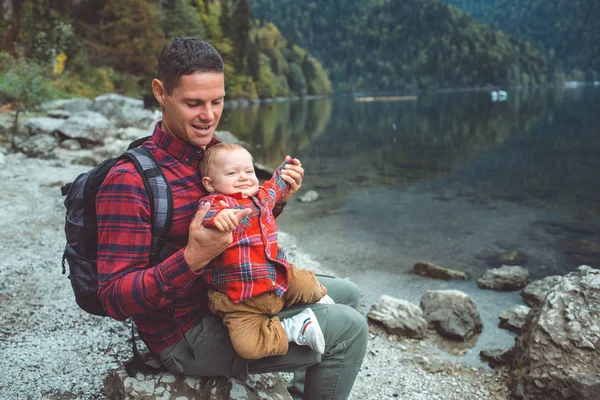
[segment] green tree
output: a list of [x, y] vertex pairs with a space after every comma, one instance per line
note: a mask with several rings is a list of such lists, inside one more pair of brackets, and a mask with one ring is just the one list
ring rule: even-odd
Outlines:
[[120, 71], [127, 72], [138, 76], [143, 80], [147, 81], [154, 76], [157, 55], [167, 42], [160, 26], [160, 18], [156, 6], [143, 0], [131, 0], [127, 1], [115, 0], [108, 0], [100, 15], [102, 22], [99, 31], [99, 36], [95, 38], [93, 44], [97, 51], [99, 65], [109, 65]]
[[248, 71], [255, 81], [260, 80], [260, 56], [261, 52], [259, 40], [257, 36], [254, 41], [250, 43], [247, 56], [247, 63]]
[[72, 42], [73, 34], [71, 26], [71, 1], [65, 0], [32, 0], [24, 2], [13, 0], [3, 1], [2, 14], [3, 47], [10, 53], [16, 56], [31, 58], [43, 63], [52, 62], [58, 53], [67, 51]]
[[290, 71], [288, 77], [288, 79], [290, 90], [299, 95], [307, 95], [307, 84], [302, 68], [298, 64], [292, 63], [290, 66]]
[[246, 64], [246, 59], [248, 52], [249, 38], [251, 19], [252, 17], [250, 8], [247, 0], [238, 0], [238, 1], [233, 11], [231, 20], [232, 28], [231, 35], [234, 46], [234, 62], [238, 72], [243, 72]]
[[0, 79], [0, 103], [12, 103], [16, 108], [11, 135], [11, 145], [15, 146], [13, 140], [18, 131], [19, 121], [19, 115], [24, 111], [31, 110], [53, 97], [54, 93], [52, 86], [52, 82], [49, 76], [49, 68], [44, 68], [36, 62], [24, 59], [14, 60], [9, 56], [4, 53], [0, 62], [4, 70]]
[[219, 22], [224, 37], [231, 38], [232, 26], [231, 9], [230, 0], [222, 0], [221, 14], [219, 18]]
[[200, 12], [195, 6], [191, 4], [189, 0], [162, 0], [160, 4], [160, 15], [161, 25], [165, 35], [169, 39], [178, 36], [185, 36], [204, 37], [205, 32]]

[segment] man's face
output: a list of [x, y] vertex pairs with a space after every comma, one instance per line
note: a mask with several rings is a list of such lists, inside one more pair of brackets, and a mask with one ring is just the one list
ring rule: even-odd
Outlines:
[[208, 168], [207, 177], [203, 178], [203, 182], [206, 188], [210, 192], [216, 192], [227, 195], [231, 195], [240, 192], [246, 198], [255, 194], [258, 190], [259, 186], [259, 182], [255, 172], [251, 155], [244, 149], [236, 149], [234, 150], [220, 150], [214, 157]]
[[197, 147], [205, 148], [210, 143], [218, 124], [223, 110], [225, 93], [224, 74], [209, 72], [198, 72], [180, 77], [178, 84], [168, 95], [161, 81], [155, 79], [152, 84], [154, 94], [161, 106], [163, 116], [162, 129], [168, 134], [179, 138]]

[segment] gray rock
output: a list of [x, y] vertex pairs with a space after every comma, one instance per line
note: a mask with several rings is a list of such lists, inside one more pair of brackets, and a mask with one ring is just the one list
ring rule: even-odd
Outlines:
[[420, 275], [438, 279], [458, 279], [463, 280], [467, 278], [467, 276], [464, 272], [442, 267], [431, 263], [425, 262], [417, 262], [413, 267], [414, 272]]
[[507, 329], [516, 333], [520, 333], [525, 323], [528, 315], [530, 311], [529, 307], [521, 305], [516, 305], [514, 307], [504, 311], [499, 314], [500, 324], [498, 325], [502, 328]]
[[422, 296], [420, 302], [420, 306], [423, 311], [425, 319], [432, 325], [440, 335], [456, 340], [464, 341], [481, 332], [483, 325], [476, 305], [472, 298], [463, 292], [455, 290], [428, 290]]
[[[135, 108], [142, 109], [144, 108], [144, 104], [143, 100], [133, 98], [114, 93], [109, 93], [95, 97], [92, 106], [92, 110], [100, 112], [99, 110], [101, 110], [105, 107], [110, 110], [114, 109], [119, 106], [123, 106], [129, 108]], [[106, 116], [108, 115], [102, 113]]]
[[313, 190], [310, 190], [298, 198], [302, 202], [312, 202], [316, 201], [319, 197], [319, 196], [317, 192]]
[[482, 277], [476, 280], [477, 286], [483, 289], [490, 289], [498, 291], [512, 291], [520, 289], [527, 285], [529, 273], [525, 268], [518, 266], [501, 266], [503, 267], [487, 270]]
[[527, 399], [542, 398], [550, 400], [561, 399], [596, 400], [600, 398], [600, 270], [581, 265], [577, 270], [567, 275], [554, 285], [540, 305], [533, 308], [522, 333], [517, 338], [515, 349], [517, 356], [511, 369], [513, 394], [517, 397]]
[[52, 151], [57, 147], [58, 143], [57, 139], [53, 136], [45, 134], [40, 134], [25, 138], [18, 136], [14, 138], [14, 143], [17, 148], [26, 155], [31, 157], [54, 158]]
[[419, 307], [407, 301], [391, 297], [384, 294], [377, 302], [373, 304], [367, 316], [370, 320], [382, 324], [387, 333], [414, 338], [423, 338], [427, 330], [428, 323], [423, 317], [423, 312]]
[[552, 275], [531, 283], [526, 286], [521, 293], [521, 296], [526, 304], [533, 307], [541, 304], [544, 300], [547, 294], [556, 284], [562, 280], [562, 277], [557, 275]]
[[66, 120], [47, 117], [41, 117], [37, 118], [33, 118], [29, 119], [26, 123], [26, 128], [30, 135], [45, 134], [49, 135], [58, 130], [65, 122]]
[[85, 111], [89, 110], [92, 104], [92, 100], [85, 98], [73, 98], [69, 99], [61, 99], [48, 102], [42, 104], [41, 108], [45, 110], [53, 110], [58, 109], [67, 111], [70, 113], [76, 113]]
[[96, 97], [91, 107], [91, 111], [96, 111], [112, 121], [116, 127], [122, 127], [141, 126], [145, 127], [155, 121], [155, 115], [152, 111], [144, 109], [144, 105], [143, 100], [136, 99], [112, 93]]
[[107, 135], [112, 126], [111, 122], [101, 114], [91, 111], [84, 111], [73, 115], [63, 123], [58, 131], [68, 138], [76, 139], [82, 141], [94, 143], [102, 143]]
[[493, 368], [499, 367], [510, 363], [514, 354], [514, 347], [512, 348], [507, 348], [485, 349], [480, 351], [480, 358], [485, 361]]
[[124, 367], [114, 370], [106, 378], [103, 392], [106, 397], [111, 400], [165, 399], [204, 399], [208, 400], [235, 399], [246, 399], [250, 400], [267, 399], [292, 399], [287, 390], [287, 379], [285, 375], [272, 373], [249, 375], [245, 381], [229, 377], [211, 377], [203, 378], [174, 375], [168, 373], [150, 374], [146, 375], [139, 373], [134, 377], [128, 377]]

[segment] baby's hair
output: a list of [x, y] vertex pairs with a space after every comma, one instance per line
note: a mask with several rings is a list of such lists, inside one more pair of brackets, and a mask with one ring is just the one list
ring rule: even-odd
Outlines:
[[241, 149], [245, 150], [244, 146], [234, 143], [219, 143], [212, 146], [206, 150], [204, 156], [199, 165], [199, 171], [202, 178], [208, 175], [210, 165], [213, 161], [216, 154], [222, 151], [231, 151]]

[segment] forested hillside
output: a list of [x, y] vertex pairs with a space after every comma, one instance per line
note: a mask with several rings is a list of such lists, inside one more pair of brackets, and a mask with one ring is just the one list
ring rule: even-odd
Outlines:
[[306, 48], [320, 60], [329, 72], [335, 87], [342, 90], [383, 90], [495, 85], [543, 83], [549, 80], [545, 58], [540, 52], [529, 44], [479, 23], [459, 9], [437, 0], [335, 0], [324, 2], [313, 0], [302, 1], [288, 0], [252, 0], [253, 9], [258, 18], [275, 22], [289, 39]]
[[596, 80], [600, 79], [600, 0], [530, 0], [526, 1], [516, 0], [443, 0], [464, 10], [480, 21], [494, 26], [521, 39], [529, 41], [547, 54], [549, 62], [565, 73], [569, 79], [580, 79]]
[[[149, 94], [151, 78], [155, 77], [156, 59], [160, 50], [172, 36], [191, 35], [200, 37], [215, 45], [224, 58], [227, 92], [228, 98], [249, 98], [327, 94], [331, 92], [331, 85], [324, 69], [308, 52], [284, 39], [275, 25], [269, 23], [259, 24], [253, 16], [247, 0], [2, 0], [0, 4], [3, 56], [0, 60], [0, 91], [5, 94], [3, 101], [14, 101], [19, 75], [24, 82], [40, 75], [47, 79], [37, 79], [37, 86], [46, 85], [55, 96], [68, 95], [90, 96], [113, 91], [131, 95]], [[8, 77], [13, 90], [6, 89]], [[36, 70], [28, 75], [24, 71]]]

